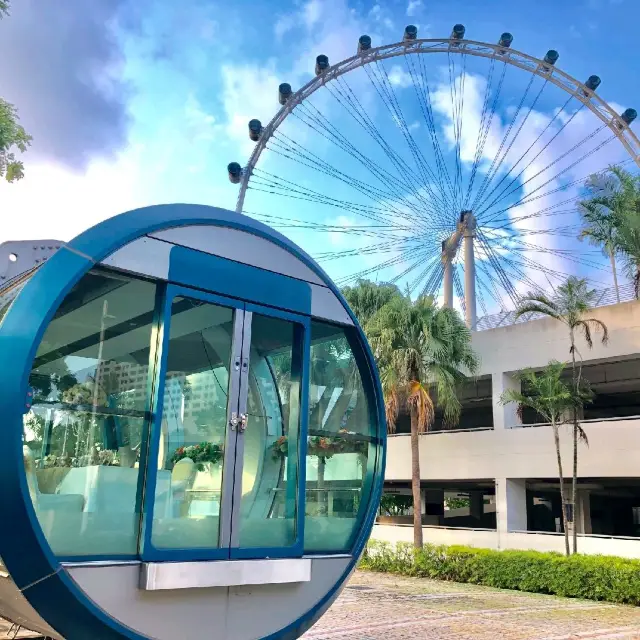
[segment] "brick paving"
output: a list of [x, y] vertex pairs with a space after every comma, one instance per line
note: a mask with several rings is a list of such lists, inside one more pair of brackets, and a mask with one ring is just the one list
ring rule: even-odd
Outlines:
[[475, 586], [360, 572], [354, 576], [342, 595], [329, 611], [303, 638], [307, 640], [612, 640], [640, 639], [640, 608], [499, 590]]
[[[594, 640], [640, 640], [640, 608], [499, 590], [475, 586], [362, 572], [357, 572], [341, 596], [329, 611], [303, 638], [307, 640]], [[12, 638], [8, 633], [10, 625], [0, 619], [0, 640]], [[35, 638], [33, 634], [23, 633], [16, 638]]]

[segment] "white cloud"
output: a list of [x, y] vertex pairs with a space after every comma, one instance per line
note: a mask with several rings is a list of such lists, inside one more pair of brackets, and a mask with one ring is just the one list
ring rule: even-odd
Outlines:
[[252, 64], [238, 65], [226, 65], [222, 66], [223, 90], [223, 107], [227, 119], [226, 126], [226, 132], [229, 138], [237, 145], [236, 149], [237, 157], [242, 158], [241, 162], [249, 157], [255, 145], [249, 138], [248, 131], [248, 122], [252, 119], [259, 119], [264, 126], [270, 121], [280, 107], [278, 100], [278, 86], [284, 79], [277, 74], [274, 62], [270, 61], [262, 69]]
[[389, 80], [392, 85], [396, 87], [403, 88], [409, 87], [413, 85], [413, 80], [409, 72], [405, 71], [400, 65], [393, 65], [388, 73]]
[[123, 155], [115, 164], [91, 163], [85, 174], [76, 174], [50, 163], [28, 164], [24, 179], [14, 184], [0, 183], [0, 208], [3, 220], [0, 236], [0, 242], [11, 240], [49, 238], [66, 241], [97, 222], [127, 210], [148, 204], [139, 189], [137, 182], [138, 173], [135, 161]]
[[406, 15], [411, 17], [416, 15], [422, 8], [422, 0], [409, 0], [406, 11]]
[[290, 14], [282, 16], [276, 21], [274, 28], [274, 32], [276, 36], [277, 40], [281, 40], [285, 34], [294, 29], [296, 22], [295, 16]]
[[323, 14], [323, 3], [319, 0], [310, 0], [303, 6], [303, 18], [305, 26], [310, 29], [318, 23]]

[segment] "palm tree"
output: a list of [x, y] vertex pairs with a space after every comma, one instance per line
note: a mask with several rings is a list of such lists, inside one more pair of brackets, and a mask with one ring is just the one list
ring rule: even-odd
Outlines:
[[[584, 318], [585, 314], [590, 311], [595, 299], [596, 291], [588, 289], [586, 280], [571, 276], [556, 291], [557, 296], [553, 299], [541, 293], [532, 292], [520, 299], [516, 311], [516, 319], [528, 314], [540, 314], [554, 319], [564, 324], [569, 330], [571, 360], [572, 364], [572, 389], [577, 393], [581, 384], [582, 358], [576, 346], [576, 336], [581, 335], [590, 350], [593, 346], [593, 332], [601, 332], [601, 342], [605, 345], [608, 341], [608, 328], [603, 322], [595, 318]], [[578, 405], [572, 408], [573, 420], [573, 459], [572, 504], [576, 503], [578, 459], [578, 439], [588, 444], [587, 438], [578, 421]], [[577, 552], [577, 532], [574, 526], [573, 535], [573, 551]], [[580, 357], [580, 364], [577, 363], [576, 354]]]
[[626, 275], [634, 282], [636, 298], [640, 293], [640, 182], [638, 177], [619, 167], [612, 166], [606, 172], [590, 176], [585, 186], [588, 194], [588, 198], [579, 203], [584, 227], [579, 237], [589, 239], [591, 243], [602, 248], [603, 252], [610, 258], [612, 267], [617, 299], [620, 303], [615, 258], [617, 252], [624, 255]]
[[619, 250], [623, 254], [625, 262], [625, 273], [629, 279], [633, 282], [635, 297], [640, 299], [640, 191], [637, 202], [638, 211], [629, 211], [619, 223], [618, 230], [617, 241]]
[[616, 253], [618, 249], [618, 232], [617, 215], [611, 210], [617, 206], [617, 198], [608, 198], [604, 196], [590, 198], [579, 203], [579, 208], [581, 212], [583, 226], [579, 239], [586, 239], [593, 245], [600, 247], [605, 255], [609, 258], [611, 265], [617, 302], [620, 303], [620, 297], [616, 264]]
[[519, 374], [522, 390], [509, 389], [503, 393], [500, 400], [502, 404], [517, 403], [520, 416], [525, 407], [531, 408], [551, 424], [556, 452], [562, 511], [562, 519], [564, 534], [566, 556], [570, 555], [570, 550], [564, 480], [559, 434], [559, 426], [564, 423], [567, 411], [575, 407], [575, 396], [571, 388], [562, 380], [565, 364], [557, 362], [551, 362], [539, 373], [532, 371], [526, 371]]
[[411, 428], [412, 487], [414, 518], [414, 544], [418, 549], [423, 545], [422, 528], [419, 451], [419, 434], [427, 431], [434, 421], [434, 403], [430, 390], [435, 389], [439, 406], [443, 409], [446, 421], [454, 423], [460, 415], [461, 406], [456, 394], [457, 387], [466, 379], [467, 374], [476, 374], [479, 360], [472, 350], [470, 332], [456, 311], [438, 307], [431, 297], [422, 297], [413, 303], [409, 297], [395, 296], [375, 314], [367, 324], [367, 332], [380, 368], [385, 401], [386, 417], [389, 431], [393, 433], [401, 405], [409, 409]]
[[353, 311], [362, 327], [365, 327], [374, 314], [393, 298], [402, 296], [400, 290], [394, 285], [385, 283], [379, 284], [366, 279], [362, 279], [357, 281], [355, 285], [351, 287], [343, 287], [342, 293]]

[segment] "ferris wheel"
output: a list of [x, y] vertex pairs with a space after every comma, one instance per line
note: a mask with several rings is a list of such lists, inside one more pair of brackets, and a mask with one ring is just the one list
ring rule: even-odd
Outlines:
[[503, 32], [496, 45], [465, 39], [465, 26], [457, 24], [446, 39], [419, 39], [416, 26], [407, 25], [401, 42], [373, 48], [370, 36], [360, 36], [355, 56], [332, 65], [325, 54], [316, 57], [315, 77], [295, 92], [287, 82], [278, 86], [280, 109], [267, 125], [253, 118], [248, 125], [250, 139], [256, 143], [247, 164], [228, 164], [229, 179], [240, 186], [236, 209], [287, 231], [320, 262], [341, 286], [365, 278], [396, 284], [412, 295], [434, 295], [445, 305], [460, 308], [470, 328], [477, 329], [479, 314], [485, 318], [505, 316], [525, 290], [550, 291], [569, 275], [585, 276], [593, 287], [603, 289], [610, 283], [609, 266], [597, 249], [579, 241], [579, 203], [587, 177], [615, 165], [635, 170], [640, 164], [640, 142], [630, 127], [637, 115], [636, 110], [607, 104], [597, 93], [601, 80], [594, 74], [582, 83], [557, 68], [558, 51], [550, 50], [540, 59], [512, 49], [513, 35]]

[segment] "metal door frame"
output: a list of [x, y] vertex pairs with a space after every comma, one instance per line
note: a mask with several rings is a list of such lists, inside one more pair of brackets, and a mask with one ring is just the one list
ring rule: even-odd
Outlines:
[[[295, 521], [296, 535], [293, 545], [285, 547], [243, 547], [239, 546], [240, 499], [234, 500], [233, 506], [230, 557], [234, 559], [254, 559], [299, 557], [303, 556], [306, 495], [306, 463], [308, 420], [308, 397], [310, 358], [310, 340], [311, 334], [309, 317], [297, 314], [250, 303], [245, 303], [242, 351], [242, 366], [240, 382], [239, 415], [246, 416], [248, 396], [251, 342], [253, 318], [254, 314], [286, 320], [294, 325], [294, 349], [292, 360], [292, 368], [295, 372], [291, 379], [297, 378], [298, 386], [299, 418], [297, 438], [297, 481], [294, 486], [297, 493]], [[244, 430], [237, 434], [235, 478], [234, 486], [241, 492], [244, 457]]]
[[[200, 560], [302, 557], [304, 540], [307, 435], [308, 431], [308, 393], [310, 358], [310, 318], [305, 316], [240, 301], [180, 285], [169, 284], [166, 288], [160, 315], [158, 341], [151, 401], [153, 408], [148, 447], [145, 456], [146, 470], [141, 522], [140, 555], [143, 561], [193, 561]], [[215, 548], [158, 548], [153, 545], [152, 534], [158, 471], [157, 461], [162, 433], [163, 403], [170, 336], [172, 303], [176, 297], [184, 297], [232, 309], [234, 313], [227, 409], [227, 420], [223, 461], [220, 506], [219, 545]], [[299, 351], [292, 360], [292, 367], [296, 364], [299, 389], [299, 423], [298, 430], [296, 539], [292, 546], [269, 548], [243, 548], [239, 546], [240, 497], [244, 459], [244, 429], [236, 428], [243, 424], [247, 410], [252, 321], [254, 314], [283, 319], [294, 324], [296, 336], [294, 347]]]
[[[233, 414], [238, 415], [238, 404], [240, 392], [240, 367], [242, 351], [244, 304], [239, 301], [183, 286], [167, 285], [163, 305], [159, 342], [159, 353], [157, 357], [152, 400], [155, 409], [151, 426], [143, 507], [140, 556], [145, 561], [228, 559], [230, 554], [231, 512], [230, 507], [233, 503], [234, 478], [229, 476], [229, 470], [234, 471], [235, 461], [236, 431], [229, 426]], [[232, 309], [234, 313], [227, 409], [227, 419], [222, 474], [222, 486], [220, 504], [219, 547], [202, 548], [158, 548], [152, 544], [152, 533], [158, 472], [157, 463], [160, 439], [162, 435], [163, 404], [170, 335], [171, 311], [173, 300], [177, 297], [184, 297]]]

